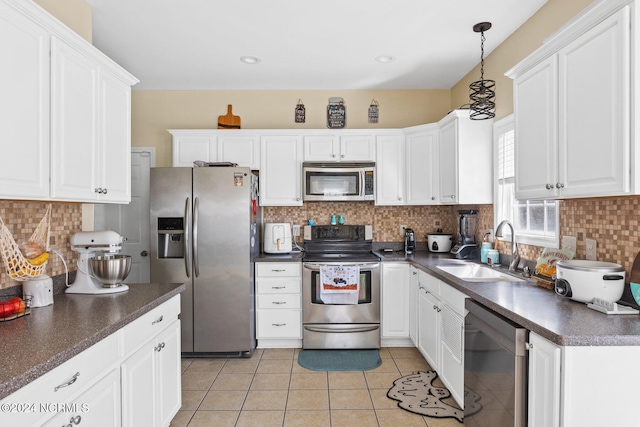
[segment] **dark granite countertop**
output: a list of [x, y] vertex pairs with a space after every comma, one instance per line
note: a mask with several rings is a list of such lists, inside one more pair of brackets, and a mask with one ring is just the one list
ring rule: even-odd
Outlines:
[[553, 291], [537, 286], [533, 280], [517, 282], [471, 282], [462, 280], [437, 268], [437, 266], [452, 263], [453, 257], [448, 254], [435, 254], [424, 251], [417, 251], [413, 255], [402, 257], [403, 253], [389, 257], [383, 257], [383, 261], [396, 261], [405, 260], [449, 284], [467, 295], [481, 304], [558, 345], [565, 346], [640, 346], [640, 314], [608, 315], [591, 309], [585, 304], [557, 295]]
[[159, 305], [167, 301], [185, 289], [185, 284], [129, 284], [129, 290], [122, 293], [101, 295], [58, 294], [54, 298], [54, 304], [50, 306], [33, 308], [30, 314], [13, 320], [0, 323], [0, 400], [98, 342]]
[[258, 256], [253, 259], [254, 262], [302, 262], [303, 252], [299, 251], [295, 251], [297, 252], [293, 252], [286, 254], [269, 254], [261, 252]]
[[[432, 253], [420, 247], [413, 255], [406, 255], [400, 244], [382, 244], [373, 249], [383, 262], [408, 262], [442, 280], [492, 310], [558, 345], [565, 346], [640, 346], [640, 314], [609, 315], [590, 309], [587, 305], [556, 294], [552, 291], [536, 285], [533, 279], [517, 282], [476, 282], [464, 281], [437, 268], [437, 266], [458, 262], [450, 253]], [[302, 261], [302, 254], [274, 255], [263, 254], [254, 261], [270, 261], [297, 262]], [[389, 252], [382, 251], [387, 247], [393, 250]]]

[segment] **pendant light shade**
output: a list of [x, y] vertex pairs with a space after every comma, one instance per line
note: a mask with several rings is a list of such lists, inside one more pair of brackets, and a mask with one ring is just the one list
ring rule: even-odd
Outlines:
[[470, 118], [473, 120], [480, 120], [491, 119], [495, 117], [495, 80], [484, 80], [484, 43], [485, 39], [484, 32], [490, 29], [492, 25], [489, 21], [476, 24], [473, 28], [474, 32], [481, 32], [481, 75], [480, 80], [470, 83]]

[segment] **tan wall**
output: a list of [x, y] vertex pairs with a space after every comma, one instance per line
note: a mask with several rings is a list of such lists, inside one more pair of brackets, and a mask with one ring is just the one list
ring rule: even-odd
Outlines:
[[[435, 122], [448, 113], [450, 104], [450, 92], [446, 90], [423, 90], [419, 91], [397, 90], [347, 91], [343, 90], [329, 91], [133, 91], [132, 98], [132, 145], [145, 147], [152, 146], [157, 148], [157, 166], [171, 166], [171, 139], [167, 129], [177, 128], [216, 129], [218, 117], [227, 113], [227, 104], [233, 105], [233, 114], [240, 117], [242, 129], [257, 129], [298, 128], [303, 129], [326, 128], [326, 110], [329, 98], [337, 96], [344, 98], [347, 112], [347, 128], [397, 128]], [[379, 104], [379, 124], [368, 124], [368, 108], [374, 98]], [[306, 112], [306, 120], [304, 124], [294, 123], [294, 112], [298, 99], [302, 99]]]
[[[595, 0], [550, 0], [543, 7], [497, 48], [485, 59], [484, 75], [486, 79], [496, 80], [496, 120], [513, 113], [513, 99], [512, 80], [503, 74], [542, 45], [544, 40], [577, 14], [593, 2]], [[456, 106], [468, 103], [470, 83], [480, 79], [480, 66], [478, 65], [452, 88], [452, 105]], [[484, 33], [488, 41], [491, 37], [491, 30]], [[480, 56], [480, 39], [478, 35], [478, 59]]]
[[84, 0], [35, 0], [36, 3], [42, 7], [86, 40], [92, 43], [92, 7]]

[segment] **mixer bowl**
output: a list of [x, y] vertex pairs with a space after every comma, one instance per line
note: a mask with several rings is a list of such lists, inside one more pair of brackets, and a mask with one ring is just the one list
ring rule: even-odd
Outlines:
[[121, 285], [129, 274], [131, 269], [131, 256], [127, 255], [109, 255], [107, 256], [99, 256], [89, 259], [89, 267], [94, 278], [103, 284], [104, 287], [115, 287]]

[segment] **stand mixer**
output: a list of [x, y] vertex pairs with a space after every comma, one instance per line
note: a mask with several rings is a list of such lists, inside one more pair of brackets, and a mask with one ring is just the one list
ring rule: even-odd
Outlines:
[[[115, 284], [110, 280], [98, 278], [93, 272], [90, 265], [90, 261], [94, 258], [97, 252], [101, 252], [107, 254], [104, 258], [114, 257], [122, 248], [122, 244], [126, 239], [113, 231], [93, 231], [89, 232], [78, 232], [71, 237], [71, 250], [81, 253], [77, 265], [78, 269], [75, 281], [71, 286], [66, 289], [66, 293], [85, 294], [107, 294], [123, 292], [129, 289], [127, 285], [120, 283]], [[125, 272], [121, 272], [118, 278], [120, 281], [125, 279], [129, 272], [130, 266], [130, 256], [128, 267]]]

